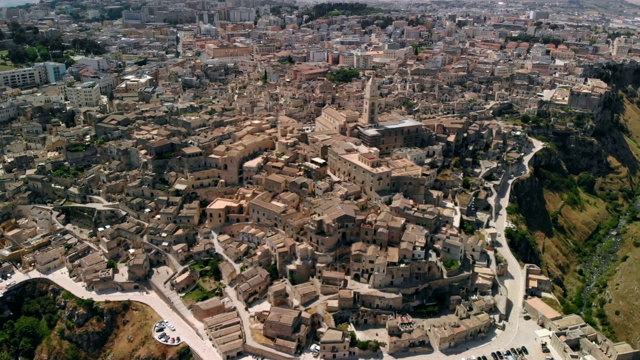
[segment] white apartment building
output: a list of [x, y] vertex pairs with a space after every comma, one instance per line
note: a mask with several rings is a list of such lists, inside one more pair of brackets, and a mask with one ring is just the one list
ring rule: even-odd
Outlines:
[[256, 14], [256, 9], [250, 8], [239, 7], [237, 8], [233, 8], [229, 10], [229, 22], [250, 22], [254, 21]]
[[82, 76], [82, 81], [85, 82], [93, 81], [99, 84], [101, 94], [106, 95], [110, 94], [116, 87], [116, 80], [111, 74], [105, 73], [96, 73], [90, 76]]
[[0, 72], [0, 82], [4, 85], [14, 88], [18, 88], [32, 86], [38, 86], [47, 82], [47, 77], [45, 68], [41, 66], [37, 67], [25, 68], [19, 68], [3, 71]]
[[96, 57], [98, 56], [91, 57], [79, 56], [73, 58], [79, 65], [84, 65], [93, 70], [100, 71], [105, 71], [110, 69], [110, 65], [106, 58], [102, 57]]
[[137, 93], [140, 89], [150, 86], [152, 80], [153, 80], [152, 76], [144, 75], [139, 77], [135, 76], [125, 76], [124, 79], [125, 80], [116, 87], [116, 93]]
[[85, 82], [79, 85], [71, 87], [67, 87], [66, 90], [67, 96], [69, 100], [74, 106], [81, 107], [91, 107], [98, 106], [100, 101], [100, 87], [98, 83], [91, 81], [89, 82]]

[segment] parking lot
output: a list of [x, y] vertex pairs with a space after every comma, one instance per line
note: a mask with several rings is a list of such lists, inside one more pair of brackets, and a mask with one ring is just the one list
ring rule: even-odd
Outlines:
[[175, 346], [181, 344], [183, 341], [180, 336], [175, 326], [166, 320], [162, 320], [153, 325], [153, 331], [152, 329], [153, 336], [157, 341], [162, 343], [166, 345]]
[[498, 350], [492, 352], [488, 355], [480, 354], [477, 356], [473, 356], [469, 358], [463, 358], [463, 360], [524, 360], [530, 358], [528, 349], [524, 346], [514, 348]]

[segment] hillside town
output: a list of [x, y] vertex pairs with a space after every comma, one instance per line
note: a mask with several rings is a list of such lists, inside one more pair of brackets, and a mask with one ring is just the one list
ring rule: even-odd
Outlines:
[[55, 1], [2, 9], [0, 17], [0, 121], [0, 201], [0, 273], [58, 278], [89, 294], [132, 293], [158, 297], [214, 352], [202, 354], [183, 336], [197, 358], [232, 359], [252, 354], [270, 359], [332, 359], [404, 356], [425, 358], [639, 360], [640, 352], [624, 342], [611, 340], [577, 314], [562, 314], [552, 306], [554, 284], [538, 266], [517, 261], [520, 251], [504, 233], [514, 226], [506, 219], [511, 183], [529, 175], [531, 157], [546, 145], [544, 139], [524, 130], [524, 124], [542, 124], [567, 134], [592, 132], [602, 113], [614, 107], [618, 96], [601, 76], [603, 68], [640, 59], [639, 19], [613, 5], [609, 11], [579, 11], [580, 3], [544, 4], [424, 3], [410, 5], [384, 3], [307, 5], [288, 0], [164, 1]]

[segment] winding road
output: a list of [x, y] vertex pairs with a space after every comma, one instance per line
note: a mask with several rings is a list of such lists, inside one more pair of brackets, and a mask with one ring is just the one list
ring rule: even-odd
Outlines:
[[535, 338], [535, 330], [540, 329], [534, 321], [526, 320], [521, 316], [523, 307], [523, 300], [525, 292], [525, 272], [511, 251], [503, 234], [507, 223], [507, 217], [506, 208], [509, 203], [509, 198], [512, 184], [519, 177], [528, 175], [530, 162], [534, 155], [544, 147], [544, 143], [529, 137], [531, 144], [513, 178], [503, 182], [496, 195], [498, 199], [495, 211], [496, 216], [492, 224], [499, 233], [497, 250], [507, 261], [509, 274], [501, 279], [507, 291], [507, 311], [504, 330], [496, 330], [489, 334], [488, 338], [463, 344], [451, 349], [427, 355], [406, 354], [408, 353], [389, 355], [385, 353], [383, 359], [392, 359], [401, 358], [405, 360], [467, 358], [474, 356], [484, 355], [490, 358], [489, 354], [495, 351], [525, 345], [529, 350], [530, 354], [527, 359], [545, 359]]
[[142, 303], [150, 307], [160, 316], [176, 326], [177, 330], [183, 341], [187, 343], [198, 357], [202, 359], [223, 360], [208, 338], [202, 339], [191, 326], [184, 321], [181, 316], [175, 312], [156, 294], [153, 291], [137, 290], [125, 292], [102, 292], [98, 293], [86, 290], [81, 283], [74, 282], [68, 275], [66, 268], [61, 268], [50, 273], [44, 274], [35, 270], [25, 273], [16, 272], [12, 279], [18, 283], [33, 280], [48, 280], [73, 294], [74, 296], [85, 299], [91, 298], [96, 301], [130, 301]]
[[[525, 291], [524, 271], [509, 248], [504, 236], [499, 236], [497, 251], [507, 260], [509, 274], [501, 280], [508, 293], [507, 313], [505, 321], [506, 327], [503, 331], [497, 330], [490, 334], [488, 339], [468, 343], [446, 351], [427, 355], [403, 354], [390, 355], [384, 354], [383, 359], [394, 359], [400, 355], [404, 359], [449, 359], [454, 356], [467, 358], [472, 356], [487, 355], [492, 351], [525, 345], [530, 349], [530, 359], [544, 358], [534, 338], [534, 331], [539, 327], [532, 321], [525, 321], [521, 315], [523, 306], [522, 302]], [[91, 298], [97, 301], [132, 301], [142, 303], [151, 307], [164, 319], [168, 320], [178, 328], [182, 338], [191, 348], [198, 358], [210, 360], [223, 360], [208, 338], [202, 339], [193, 328], [202, 328], [202, 324], [188, 324], [155, 293], [137, 290], [128, 292], [105, 292], [97, 293], [88, 291], [79, 283], [74, 282], [66, 273], [66, 269], [62, 268], [47, 274], [43, 274], [35, 270], [25, 273], [16, 272], [12, 280], [18, 283], [38, 279], [49, 280], [80, 298]], [[543, 148], [543, 143], [531, 138], [531, 145], [513, 179], [504, 182], [498, 191], [495, 213], [496, 217], [492, 224], [499, 234], [503, 234], [507, 221], [506, 208], [508, 204], [512, 184], [519, 176], [525, 176], [529, 171], [529, 164], [535, 153]], [[238, 298], [235, 290], [229, 285], [226, 290], [228, 296], [235, 306], [242, 320], [247, 343], [266, 352], [289, 357], [273, 349], [256, 343], [251, 336], [249, 313]], [[214, 242], [217, 252], [229, 260], [217, 240], [217, 234], [214, 233]], [[92, 204], [97, 208], [104, 207], [104, 204]], [[311, 354], [305, 353], [301, 358], [306, 359]], [[230, 261], [238, 271], [240, 266]]]

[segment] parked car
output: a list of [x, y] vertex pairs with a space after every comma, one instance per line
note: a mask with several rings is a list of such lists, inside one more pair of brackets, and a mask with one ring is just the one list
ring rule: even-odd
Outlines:
[[497, 351], [496, 353], [499, 359], [502, 359], [500, 360], [504, 359], [504, 357], [501, 351]]
[[517, 355], [517, 353], [515, 349], [513, 348], [510, 349], [511, 353], [511, 354], [515, 355], [513, 356]]
[[482, 360], [488, 360], [486, 356], [483, 355], [482, 358]]
[[180, 337], [176, 337], [176, 342], [178, 343], [182, 342], [181, 341]]
[[498, 360], [498, 357], [495, 352], [493, 352], [492, 351], [491, 356], [493, 360]]
[[524, 354], [527, 355], [529, 354], [527, 348], [524, 346], [522, 346], [521, 349]]
[[170, 324], [168, 326], [171, 331], [175, 331], [176, 330], [174, 325]]

